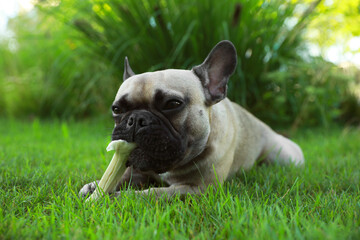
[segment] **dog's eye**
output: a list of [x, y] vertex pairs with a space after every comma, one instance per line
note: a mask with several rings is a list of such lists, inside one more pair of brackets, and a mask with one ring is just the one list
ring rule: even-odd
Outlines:
[[114, 114], [120, 114], [121, 112], [120, 108], [116, 106], [112, 106], [112, 110]]
[[182, 106], [183, 103], [181, 101], [173, 99], [174, 100], [170, 100], [166, 102], [162, 109], [163, 110], [173, 110], [179, 108], [181, 106]]

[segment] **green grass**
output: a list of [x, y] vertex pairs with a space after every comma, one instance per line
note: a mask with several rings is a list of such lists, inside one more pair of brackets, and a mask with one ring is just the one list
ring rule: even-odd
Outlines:
[[294, 167], [264, 166], [255, 167], [251, 171], [240, 173], [238, 177], [217, 189], [211, 187], [201, 196], [187, 196], [183, 201], [176, 197], [172, 200], [139, 197], [130, 192], [126, 192], [117, 200], [106, 198], [89, 208], [76, 194], [84, 183], [100, 178], [111, 158], [112, 153], [106, 153], [105, 148], [110, 139], [112, 122], [74, 122], [70, 123], [33, 121], [27, 122], [0, 120], [0, 239], [138, 239], [186, 239], [190, 238], [207, 239], [360, 239], [360, 192], [359, 188], [360, 174], [359, 160], [360, 156], [359, 147], [360, 129], [345, 128], [306, 130], [296, 133], [293, 137], [303, 148], [306, 159], [306, 165], [302, 170]]

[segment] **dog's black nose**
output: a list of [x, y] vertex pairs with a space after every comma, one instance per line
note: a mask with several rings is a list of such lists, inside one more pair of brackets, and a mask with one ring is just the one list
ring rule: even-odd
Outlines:
[[140, 128], [145, 127], [149, 125], [149, 121], [147, 120], [145, 116], [140, 116], [136, 114], [132, 114], [128, 119], [127, 123], [127, 127], [130, 128], [134, 127], [136, 128]]
[[147, 127], [153, 124], [157, 123], [157, 119], [149, 113], [145, 111], [139, 111], [132, 113], [127, 120], [126, 127], [129, 130], [133, 130], [135, 133], [142, 128]]
[[[155, 115], [149, 111], [145, 110], [135, 110], [123, 118], [121, 122], [116, 125], [113, 131], [112, 136], [112, 140], [122, 139], [131, 142], [135, 142], [135, 136], [140, 133], [142, 134], [145, 132], [149, 133], [153, 129], [152, 127], [156, 128], [155, 124], [156, 125], [161, 125], [161, 120]], [[139, 131], [143, 129], [145, 131]]]

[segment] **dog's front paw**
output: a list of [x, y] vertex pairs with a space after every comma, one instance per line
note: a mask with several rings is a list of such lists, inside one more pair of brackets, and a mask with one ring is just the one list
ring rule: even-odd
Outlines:
[[91, 195], [95, 190], [99, 182], [99, 180], [92, 182], [87, 184], [83, 186], [81, 190], [79, 192], [79, 197], [85, 198], [87, 196]]

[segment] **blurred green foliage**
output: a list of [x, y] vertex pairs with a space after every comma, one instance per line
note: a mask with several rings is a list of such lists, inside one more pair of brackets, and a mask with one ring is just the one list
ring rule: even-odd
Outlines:
[[5, 105], [1, 108], [5, 115], [19, 118], [28, 117], [58, 117], [67, 118], [88, 116], [99, 110], [104, 111], [104, 106], [110, 103], [104, 101], [102, 96], [107, 94], [101, 86], [94, 86], [98, 82], [106, 83], [113, 80], [112, 73], [107, 66], [100, 61], [88, 60], [88, 50], [78, 41], [73, 29], [57, 19], [37, 11], [36, 16], [30, 15], [21, 15], [11, 20], [10, 27], [17, 38], [1, 42], [0, 49], [1, 56], [0, 65], [0, 87], [1, 97], [0, 104]]
[[331, 63], [325, 61], [321, 58], [313, 58], [308, 61], [289, 61], [283, 64], [281, 70], [266, 74], [266, 79], [271, 86], [272, 92], [265, 93], [263, 97], [265, 103], [270, 103], [274, 106], [268, 106], [268, 108], [278, 108], [277, 111], [268, 112], [268, 117], [274, 121], [287, 122], [291, 121], [294, 128], [304, 124], [329, 126], [330, 121], [337, 119], [340, 113], [340, 104], [341, 100], [350, 94], [348, 87], [351, 78], [340, 71], [338, 67]]
[[[322, 47], [328, 47], [334, 44], [342, 44], [344, 49], [348, 51], [350, 50], [346, 44], [351, 38], [360, 36], [360, 24], [358, 24], [360, 21], [360, 0], [329, 0], [327, 1], [322, 1], [317, 8], [316, 15], [310, 24], [311, 31], [307, 35], [308, 39], [313, 42]], [[355, 52], [360, 52], [360, 49], [356, 50], [351, 50]]]
[[65, 118], [86, 116], [106, 113], [121, 81], [124, 57], [128, 56], [133, 70], [137, 73], [169, 68], [189, 68], [202, 62], [214, 45], [221, 40], [226, 39], [231, 40], [237, 48], [239, 61], [236, 72], [229, 82], [229, 97], [242, 105], [267, 122], [275, 124], [290, 124], [294, 127], [301, 125], [327, 124], [340, 115], [339, 107], [343, 97], [348, 94], [347, 86], [350, 79], [339, 71], [337, 67], [319, 58], [313, 58], [308, 55], [303, 35], [320, 0], [310, 3], [276, 0], [267, 1], [253, 0], [228, 0], [224, 1], [208, 0], [195, 1], [183, 0], [156, 1], [152, 0], [135, 1], [131, 0], [53, 1], [41, 0], [38, 4], [36, 17], [20, 16], [12, 20], [11, 28], [17, 37], [17, 50], [9, 51], [4, 44], [0, 47], [1, 52], [9, 61], [0, 59], [0, 67], [4, 70], [0, 86], [0, 92], [4, 93], [0, 103], [5, 105], [6, 114], [21, 116], [32, 114], [44, 117], [52, 116]]

